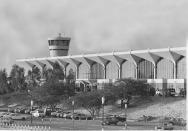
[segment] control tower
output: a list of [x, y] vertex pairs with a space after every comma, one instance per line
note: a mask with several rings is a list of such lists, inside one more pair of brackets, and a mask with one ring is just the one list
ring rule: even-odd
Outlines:
[[50, 55], [51, 57], [62, 56], [66, 56], [68, 55], [69, 45], [71, 38], [67, 37], [63, 37], [62, 38], [61, 33], [58, 34], [60, 35], [54, 38], [50, 38], [48, 39], [49, 47]]

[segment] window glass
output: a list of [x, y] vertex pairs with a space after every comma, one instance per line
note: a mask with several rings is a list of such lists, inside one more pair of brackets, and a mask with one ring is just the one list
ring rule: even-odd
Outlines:
[[50, 40], [49, 43], [50, 47], [51, 45], [58, 46], [59, 46], [63, 44], [64, 46], [68, 46], [69, 45], [69, 41], [65, 40]]

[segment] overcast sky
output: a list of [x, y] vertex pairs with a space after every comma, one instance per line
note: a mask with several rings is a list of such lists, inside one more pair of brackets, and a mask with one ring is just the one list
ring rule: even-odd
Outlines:
[[188, 0], [0, 0], [0, 69], [5, 68], [10, 69], [10, 68], [17, 58], [47, 57], [49, 55], [47, 38], [56, 36], [60, 32], [65, 36], [70, 36], [72, 39], [69, 53], [72, 54], [103, 52], [124, 51], [138, 49], [173, 47], [186, 46], [186, 36], [188, 36]]

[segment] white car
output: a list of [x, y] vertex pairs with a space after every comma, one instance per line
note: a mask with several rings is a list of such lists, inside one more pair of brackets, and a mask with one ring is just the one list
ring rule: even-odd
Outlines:
[[45, 116], [45, 112], [42, 110], [37, 109], [37, 110], [31, 112], [34, 117], [44, 117]]
[[14, 120], [23, 120], [30, 119], [30, 115], [22, 114], [14, 113], [12, 113], [8, 115], [10, 117]]
[[162, 91], [156, 90], [156, 95], [158, 96], [162, 96]]

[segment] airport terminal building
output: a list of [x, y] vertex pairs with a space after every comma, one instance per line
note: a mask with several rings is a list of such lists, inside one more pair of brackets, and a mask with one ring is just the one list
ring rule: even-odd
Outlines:
[[186, 47], [181, 47], [154, 49], [136, 50], [132, 50], [121, 52], [100, 53], [94, 54], [69, 55], [68, 54], [69, 46], [71, 38], [67, 37], [63, 37], [60, 35], [57, 37], [48, 39], [49, 47], [50, 57], [41, 58], [23, 59], [18, 59], [17, 62], [22, 63], [26, 63], [32, 68], [33, 65], [40, 67], [41, 71], [45, 66], [52, 67], [53, 63], [57, 61], [64, 69], [64, 74], [66, 75], [70, 69], [73, 69], [76, 74], [76, 83], [80, 86], [84, 86], [84, 90], [90, 87], [101, 88], [105, 84], [110, 84], [114, 82], [119, 79], [123, 79], [128, 78], [144, 80], [151, 84], [156, 88], [160, 88], [164, 86], [176, 88], [177, 92], [180, 88], [186, 88]]

